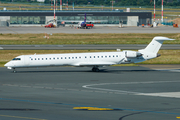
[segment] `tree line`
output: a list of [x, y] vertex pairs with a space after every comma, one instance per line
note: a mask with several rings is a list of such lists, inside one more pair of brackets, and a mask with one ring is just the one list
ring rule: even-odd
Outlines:
[[[67, 0], [62, 0], [63, 3], [67, 3], [67, 1], [68, 1], [68, 4], [71, 5], [74, 3], [74, 5], [93, 5], [102, 6], [100, 5], [107, 6], [111, 6], [113, 1], [113, 5], [116, 6], [139, 6], [137, 7], [142, 6], [153, 6], [154, 4], [154, 0]], [[177, 7], [175, 6], [180, 6], [180, 0], [164, 0], [163, 5], [166, 6], [172, 6]], [[38, 3], [37, 0], [0, 0], [2, 2], [16, 2], [33, 3]], [[155, 0], [156, 2], [156, 6], [161, 6], [162, 4], [162, 0]], [[51, 4], [51, 0], [46, 0], [45, 0], [44, 4]], [[60, 4], [60, 0], [57, 0], [57, 3]], [[53, 1], [55, 0], [52, 0]]]

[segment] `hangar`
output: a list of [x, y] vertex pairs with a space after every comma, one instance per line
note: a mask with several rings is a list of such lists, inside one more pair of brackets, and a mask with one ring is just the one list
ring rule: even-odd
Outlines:
[[[122, 10], [118, 10], [116, 11], [56, 11], [56, 20], [61, 21], [83, 21], [84, 19], [84, 14], [86, 13], [87, 18], [85, 18], [89, 21], [97, 20], [102, 22], [95, 22], [93, 23], [97, 25], [95, 26], [116, 26], [120, 24], [118, 23], [122, 23], [125, 26], [135, 26], [139, 25], [144, 24], [144, 25], [151, 24], [152, 14], [151, 12], [123, 12]], [[0, 11], [0, 26], [42, 26], [46, 24], [51, 20], [53, 20], [54, 16], [54, 11], [24, 11], [20, 10], [22, 11]], [[71, 24], [76, 24], [76, 22], [66, 22], [66, 25]]]

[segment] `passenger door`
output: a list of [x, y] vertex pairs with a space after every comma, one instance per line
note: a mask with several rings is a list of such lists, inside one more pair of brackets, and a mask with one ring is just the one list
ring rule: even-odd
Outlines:
[[30, 56], [24, 56], [24, 65], [29, 65], [30, 58], [28, 57]]

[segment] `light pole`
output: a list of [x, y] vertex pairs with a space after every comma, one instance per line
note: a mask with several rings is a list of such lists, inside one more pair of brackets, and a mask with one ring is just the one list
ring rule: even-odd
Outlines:
[[68, 0], [67, 1], [66, 9], [68, 10]]
[[162, 1], [162, 19], [161, 19], [163, 23], [163, 0]]
[[112, 2], [112, 11], [113, 9], [113, 3], [116, 1], [109, 1]]
[[54, 1], [54, 21], [53, 25], [56, 26], [57, 24], [56, 25], [55, 14], [55, 3], [56, 5], [55, 0]]
[[155, 20], [155, 0], [154, 1], [154, 22]]
[[62, 10], [62, 0], [60, 0], [60, 10]]
[[53, 9], [53, 5], [52, 0], [51, 1], [51, 11]]
[[57, 0], [56, 1], [56, 11], [57, 9]]
[[54, 22], [55, 20], [55, 0], [54, 1]]
[[73, 12], [74, 10], [74, 1], [73, 3]]

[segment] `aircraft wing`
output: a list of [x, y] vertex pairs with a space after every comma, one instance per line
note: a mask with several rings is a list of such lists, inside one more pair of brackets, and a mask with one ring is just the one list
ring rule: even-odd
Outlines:
[[85, 62], [87, 63], [82, 63], [74, 64], [74, 66], [86, 67], [99, 66], [108, 66], [116, 64], [117, 63], [111, 62], [93, 62], [89, 63]]

